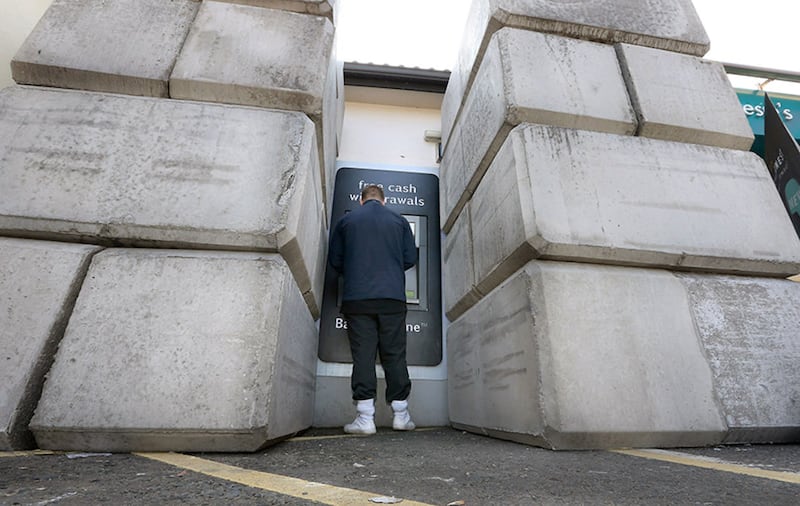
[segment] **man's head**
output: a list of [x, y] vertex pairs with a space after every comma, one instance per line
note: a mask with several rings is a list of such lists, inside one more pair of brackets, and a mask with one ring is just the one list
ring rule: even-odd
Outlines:
[[384, 193], [381, 187], [373, 184], [364, 187], [361, 192], [361, 198], [360, 203], [362, 205], [369, 200], [375, 200], [382, 204], [386, 203]]

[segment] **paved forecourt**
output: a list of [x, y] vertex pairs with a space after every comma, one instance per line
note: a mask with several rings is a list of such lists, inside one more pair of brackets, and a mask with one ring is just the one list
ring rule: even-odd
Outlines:
[[382, 430], [370, 437], [345, 435], [331, 430], [312, 430], [256, 453], [194, 454], [171, 453], [0, 452], [0, 472], [7, 486], [4, 490], [7, 501], [28, 504], [55, 502], [90, 504], [162, 504], [166, 503], [259, 505], [282, 504], [295, 506], [372, 504], [400, 500], [402, 505], [489, 504], [609, 504], [628, 505], [651, 504], [689, 505], [721, 502], [735, 496], [736, 505], [796, 505], [800, 473], [800, 445], [741, 445], [672, 450], [552, 451], [480, 436], [444, 427], [404, 433]]

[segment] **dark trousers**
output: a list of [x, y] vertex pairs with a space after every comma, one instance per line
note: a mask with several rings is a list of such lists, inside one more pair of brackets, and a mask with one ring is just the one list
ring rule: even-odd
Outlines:
[[346, 314], [348, 333], [353, 362], [353, 371], [351, 379], [351, 386], [354, 400], [376, 399], [377, 380], [375, 370], [376, 355], [379, 354], [381, 364], [385, 374], [386, 386], [385, 398], [387, 403], [396, 400], [404, 400], [408, 398], [411, 389], [406, 360], [406, 331], [405, 326], [406, 312], [394, 313], [362, 314]]

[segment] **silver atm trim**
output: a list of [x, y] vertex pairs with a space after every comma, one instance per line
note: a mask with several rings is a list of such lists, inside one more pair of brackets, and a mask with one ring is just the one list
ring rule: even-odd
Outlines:
[[[410, 224], [418, 252], [418, 262], [416, 266], [406, 271], [406, 286], [408, 287], [409, 281], [413, 279], [417, 298], [407, 298], [408, 311], [428, 311], [428, 302], [427, 283], [419, 280], [427, 280], [428, 272], [427, 258], [428, 254], [427, 235], [427, 217], [423, 216], [403, 214], [403, 216]], [[414, 279], [416, 273], [416, 279]]]

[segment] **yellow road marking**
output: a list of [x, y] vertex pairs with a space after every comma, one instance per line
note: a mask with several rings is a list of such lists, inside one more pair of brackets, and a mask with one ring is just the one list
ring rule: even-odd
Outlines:
[[[264, 472], [249, 470], [187, 455], [175, 453], [137, 453], [135, 455], [175, 466], [184, 469], [248, 486], [281, 494], [335, 506], [345, 506], [357, 504], [370, 505], [369, 499], [385, 495], [333, 486]], [[403, 499], [402, 504], [413, 506], [433, 506], [423, 503]]]
[[766, 470], [754, 467], [749, 467], [744, 465], [727, 463], [718, 459], [662, 450], [612, 450], [612, 452], [627, 455], [661, 461], [744, 475], [797, 484], [800, 484], [800, 473]]
[[26, 457], [31, 456], [50, 455], [54, 455], [57, 453], [52, 451], [46, 450], [34, 450], [30, 451], [16, 451], [0, 452], [0, 458], [13, 457]]

